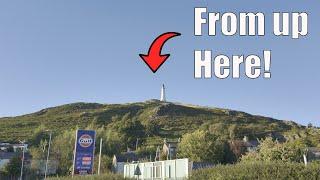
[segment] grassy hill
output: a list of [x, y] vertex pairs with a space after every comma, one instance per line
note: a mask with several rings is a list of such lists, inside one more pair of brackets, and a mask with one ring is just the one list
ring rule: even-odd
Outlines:
[[150, 101], [125, 104], [108, 104], [86, 103], [75, 103], [44, 109], [38, 112], [33, 113], [21, 116], [0, 118], [0, 141], [15, 141], [25, 139], [30, 139], [35, 129], [42, 125], [56, 133], [65, 130], [73, 129], [77, 127], [84, 128], [93, 123], [99, 126], [104, 126], [108, 128], [113, 128], [120, 121], [125, 124], [128, 119], [134, 119], [140, 123], [142, 127], [135, 127], [131, 133], [146, 132], [141, 135], [146, 142], [154, 142], [154, 139], [179, 137], [183, 134], [198, 129], [205, 129], [213, 132], [218, 131], [227, 135], [234, 132], [234, 136], [241, 138], [241, 136], [246, 135], [250, 137], [263, 137], [272, 132], [279, 132], [283, 134], [288, 131], [294, 129], [303, 129], [304, 127], [290, 121], [283, 121], [261, 116], [253, 115], [243, 112], [217, 108], [211, 108], [173, 103], [166, 103], [155, 100], [148, 100]]

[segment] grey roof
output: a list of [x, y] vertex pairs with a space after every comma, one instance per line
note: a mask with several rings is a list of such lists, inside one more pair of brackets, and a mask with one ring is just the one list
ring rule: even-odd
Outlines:
[[260, 143], [256, 140], [250, 140], [252, 141], [244, 142], [244, 145], [247, 147], [257, 147], [259, 144]]
[[139, 156], [133, 151], [128, 151], [130, 152], [127, 152], [116, 155], [115, 156], [117, 160], [117, 162], [128, 162], [137, 161], [139, 160]]
[[[21, 156], [21, 153], [13, 152], [4, 152], [0, 151], [0, 159], [12, 159], [12, 158], [17, 156]], [[25, 152], [25, 159], [31, 159], [31, 156], [29, 152]]]
[[307, 148], [309, 152], [316, 152], [314, 153], [320, 152], [320, 148], [314, 147], [309, 147]]
[[19, 154], [12, 152], [0, 152], [0, 159], [11, 159]]
[[202, 169], [207, 168], [208, 168], [215, 166], [211, 163], [201, 162], [192, 162], [192, 170]]

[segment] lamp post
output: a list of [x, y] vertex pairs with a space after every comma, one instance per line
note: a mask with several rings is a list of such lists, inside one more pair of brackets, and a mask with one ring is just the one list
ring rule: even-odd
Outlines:
[[52, 137], [52, 132], [48, 130], [46, 131], [51, 133], [49, 135], [49, 140], [48, 149], [46, 162], [45, 169], [45, 175], [44, 179], [46, 179], [47, 176], [48, 164], [50, 152], [51, 141]]

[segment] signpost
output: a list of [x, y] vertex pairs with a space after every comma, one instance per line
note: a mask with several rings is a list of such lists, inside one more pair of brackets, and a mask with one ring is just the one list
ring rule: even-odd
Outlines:
[[94, 130], [77, 130], [76, 134], [76, 138], [74, 154], [73, 170], [72, 175], [84, 175], [93, 174], [94, 155], [95, 145], [95, 136], [96, 134]]

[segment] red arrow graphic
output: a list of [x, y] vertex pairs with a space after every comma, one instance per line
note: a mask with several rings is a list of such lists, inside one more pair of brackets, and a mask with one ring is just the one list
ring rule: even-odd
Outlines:
[[171, 54], [167, 54], [161, 55], [161, 51], [165, 42], [171, 38], [176, 37], [174, 36], [179, 36], [182, 34], [175, 32], [167, 32], [163, 34], [162, 34], [155, 39], [152, 43], [150, 47], [147, 55], [142, 54], [138, 54], [149, 67], [152, 71], [154, 73], [158, 70], [163, 63], [167, 60], [170, 55]]

